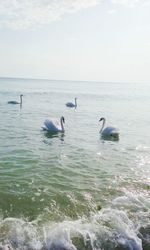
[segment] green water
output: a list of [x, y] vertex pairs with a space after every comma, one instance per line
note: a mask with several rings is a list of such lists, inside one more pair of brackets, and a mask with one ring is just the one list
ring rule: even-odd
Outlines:
[[[91, 249], [114, 249], [114, 245], [108, 248], [108, 243], [103, 240], [114, 239], [114, 235], [121, 235], [126, 238], [132, 238], [143, 250], [141, 242], [137, 235], [138, 228], [149, 223], [150, 195], [150, 136], [149, 129], [150, 85], [135, 84], [54, 81], [11, 79], [0, 78], [0, 213], [1, 217], [0, 236], [1, 244], [10, 243], [13, 249], [55, 249], [52, 243], [54, 239], [58, 242], [68, 242], [78, 249], [89, 249], [85, 242], [90, 239]], [[99, 132], [101, 125], [98, 121], [100, 117], [106, 117], [106, 125], [113, 125], [120, 129], [120, 141], [108, 141], [101, 139]], [[53, 135], [45, 133], [42, 129], [43, 123], [46, 118], [59, 120], [62, 114], [65, 118], [65, 135], [57, 134]], [[78, 104], [77, 109], [70, 109], [65, 106], [65, 102], [72, 101], [77, 97]], [[11, 100], [19, 100], [19, 94], [23, 94], [23, 106], [6, 104]]]

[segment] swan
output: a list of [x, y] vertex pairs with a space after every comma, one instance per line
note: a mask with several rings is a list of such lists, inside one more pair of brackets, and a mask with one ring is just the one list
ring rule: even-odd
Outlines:
[[106, 120], [103, 116], [99, 121], [103, 121], [102, 128], [101, 126], [100, 133], [103, 138], [107, 138], [117, 140], [119, 139], [119, 132], [117, 128], [111, 126], [104, 128]]
[[70, 102], [66, 103], [66, 106], [71, 108], [75, 107], [76, 109], [77, 105], [77, 98], [75, 98], [75, 103]]
[[55, 133], [60, 132], [64, 133], [65, 132], [63, 124], [65, 123], [65, 118], [62, 116], [60, 119], [60, 124], [55, 123], [51, 120], [47, 119], [44, 121], [44, 127], [42, 127], [44, 131], [45, 130], [46, 131]]
[[20, 102], [14, 101], [9, 101], [8, 104], [18, 104], [22, 105], [22, 97], [23, 95], [21, 93], [20, 98]]

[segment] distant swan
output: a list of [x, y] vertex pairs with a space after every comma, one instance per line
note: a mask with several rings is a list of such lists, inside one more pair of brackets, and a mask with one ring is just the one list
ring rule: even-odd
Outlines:
[[20, 102], [14, 101], [9, 101], [8, 104], [22, 104], [22, 97], [23, 95], [21, 93], [20, 98]]
[[102, 127], [100, 131], [102, 137], [107, 139], [111, 139], [118, 140], [119, 138], [119, 132], [117, 128], [109, 126], [109, 127], [104, 128], [105, 123], [106, 119], [102, 117], [99, 121], [103, 121]]
[[63, 116], [60, 118], [60, 124], [55, 123], [51, 120], [47, 119], [44, 121], [44, 126], [43, 128], [42, 126], [43, 130], [54, 133], [60, 132], [64, 133], [65, 132], [63, 124], [65, 123], [65, 120]]
[[76, 109], [77, 105], [77, 98], [75, 98], [75, 103], [70, 102], [66, 103], [66, 106], [71, 108], [75, 107]]

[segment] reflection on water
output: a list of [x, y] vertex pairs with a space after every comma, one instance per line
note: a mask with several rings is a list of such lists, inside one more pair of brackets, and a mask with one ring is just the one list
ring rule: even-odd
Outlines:
[[119, 141], [120, 137], [119, 134], [108, 135], [104, 135], [102, 134], [100, 135], [101, 139], [111, 141]]
[[50, 139], [57, 138], [61, 140], [62, 141], [64, 141], [65, 134], [63, 133], [58, 133], [47, 131], [43, 131], [46, 138]]

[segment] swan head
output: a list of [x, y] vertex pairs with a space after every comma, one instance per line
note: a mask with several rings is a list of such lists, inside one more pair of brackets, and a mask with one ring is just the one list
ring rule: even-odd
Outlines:
[[99, 121], [103, 121], [101, 120], [105, 121], [105, 118], [103, 117], [102, 116], [99, 120]]
[[22, 94], [19, 96], [22, 97], [24, 95]]
[[65, 119], [62, 115], [61, 119], [63, 123], [65, 123]]

